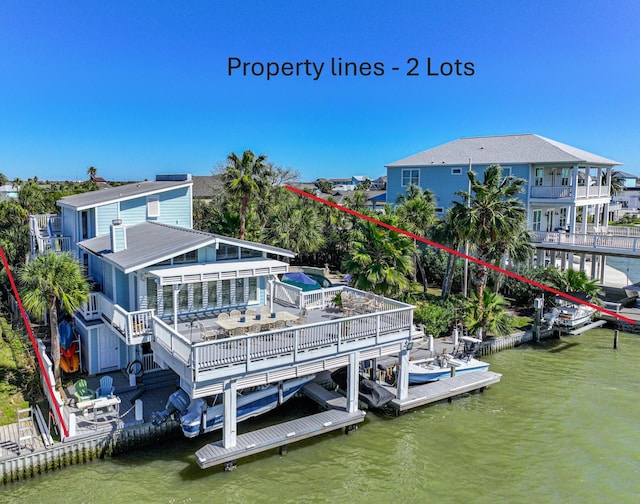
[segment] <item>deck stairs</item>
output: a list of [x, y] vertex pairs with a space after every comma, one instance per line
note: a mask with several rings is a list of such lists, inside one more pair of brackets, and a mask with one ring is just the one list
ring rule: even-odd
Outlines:
[[32, 451], [35, 449], [34, 436], [35, 426], [33, 414], [33, 410], [30, 406], [29, 408], [19, 409], [17, 411], [18, 437], [18, 449], [19, 453], [28, 446], [30, 447]]
[[131, 401], [133, 402], [141, 396], [144, 392], [149, 390], [171, 386], [175, 386], [177, 388], [179, 385], [179, 378], [172, 370], [168, 369], [166, 370], [158, 370], [148, 373], [146, 373], [138, 380], [136, 388], [137, 392], [132, 396]]

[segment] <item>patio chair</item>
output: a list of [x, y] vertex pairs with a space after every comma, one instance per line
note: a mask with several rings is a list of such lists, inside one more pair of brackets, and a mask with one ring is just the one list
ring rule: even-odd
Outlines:
[[258, 323], [259, 324], [254, 324], [247, 328], [247, 333], [258, 333], [262, 332], [262, 325]]
[[276, 320], [273, 325], [273, 328], [276, 329], [281, 329], [286, 327], [286, 321], [281, 319], [280, 320]]
[[240, 310], [234, 309], [229, 312], [229, 317], [235, 319], [239, 319], [242, 315]]
[[104, 375], [100, 380], [100, 385], [95, 392], [96, 398], [109, 397], [113, 396], [115, 389], [113, 385], [113, 378], [108, 375]]
[[77, 402], [85, 401], [90, 400], [94, 398], [94, 391], [88, 388], [88, 385], [85, 379], [80, 379], [74, 383], [74, 394], [77, 399]]
[[251, 320], [255, 318], [256, 314], [256, 310], [254, 309], [247, 309], [245, 312], [245, 316], [247, 320]]
[[207, 328], [202, 322], [198, 321], [195, 323], [199, 330], [201, 335], [204, 340], [215, 339], [216, 339], [218, 334], [216, 330], [212, 328]]
[[307, 323], [307, 318], [306, 316], [302, 316], [293, 321], [293, 325], [295, 326], [304, 325]]
[[220, 319], [229, 319], [229, 313], [225, 312], [221, 312], [218, 316], [217, 318]]
[[271, 313], [271, 311], [269, 307], [267, 306], [262, 306], [260, 309], [260, 313], [262, 318], [266, 318], [270, 317]]
[[244, 327], [235, 327], [231, 332], [231, 336], [242, 336], [246, 334], [246, 328]]

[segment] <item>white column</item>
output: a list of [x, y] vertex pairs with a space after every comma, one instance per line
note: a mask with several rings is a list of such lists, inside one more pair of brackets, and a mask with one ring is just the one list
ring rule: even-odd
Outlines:
[[349, 361], [347, 381], [347, 413], [355, 413], [358, 409], [359, 383], [359, 352], [354, 352], [349, 355]]
[[405, 348], [403, 348], [399, 355], [400, 363], [400, 368], [399, 373], [397, 379], [397, 398], [401, 400], [406, 399], [408, 395], [408, 373], [409, 351]]
[[223, 391], [223, 446], [225, 449], [235, 447], [237, 442], [237, 384], [236, 380], [228, 380], [230, 381], [225, 381]]

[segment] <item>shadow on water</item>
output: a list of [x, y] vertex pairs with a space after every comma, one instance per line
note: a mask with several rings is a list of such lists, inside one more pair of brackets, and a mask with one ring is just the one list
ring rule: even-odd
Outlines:
[[565, 351], [573, 347], [578, 346], [581, 344], [578, 342], [572, 342], [562, 341], [562, 340], [553, 345], [555, 346], [547, 351], [550, 353], [557, 353]]

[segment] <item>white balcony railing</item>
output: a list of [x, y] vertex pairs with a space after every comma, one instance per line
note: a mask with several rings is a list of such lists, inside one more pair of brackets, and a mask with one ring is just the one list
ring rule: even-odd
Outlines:
[[580, 186], [576, 187], [570, 186], [534, 186], [530, 188], [530, 198], [557, 199], [564, 199], [568, 200], [589, 198], [608, 197], [610, 193], [610, 187], [605, 185], [599, 186]]
[[95, 292], [90, 294], [89, 300], [81, 309], [83, 317], [87, 320], [93, 320], [100, 319], [115, 329], [122, 339], [129, 345], [141, 343], [151, 335], [151, 325], [154, 310], [142, 310], [130, 312], [115, 303], [102, 293]]
[[384, 307], [393, 307], [381, 311], [315, 323], [235, 337], [195, 343], [158, 318], [154, 316], [154, 342], [172, 357], [165, 361], [183, 378], [196, 383], [222, 377], [238, 376], [278, 367], [290, 367], [321, 358], [331, 357], [347, 351], [360, 350], [407, 338], [411, 330], [414, 307], [385, 298]]
[[605, 226], [596, 226], [592, 224], [587, 224], [587, 233], [592, 234], [615, 236], [640, 237], [640, 227], [636, 226], [615, 226], [611, 225]]
[[594, 251], [608, 249], [623, 251], [631, 253], [640, 253], [640, 237], [635, 236], [617, 236], [605, 234], [571, 234], [563, 232], [539, 232], [531, 231], [532, 239], [534, 244], [540, 244], [544, 249], [544, 245], [566, 247], [575, 247], [581, 249], [593, 249]]

